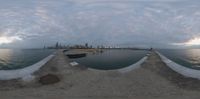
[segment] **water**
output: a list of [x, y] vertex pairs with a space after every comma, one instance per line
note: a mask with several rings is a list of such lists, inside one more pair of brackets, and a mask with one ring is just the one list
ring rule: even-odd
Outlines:
[[159, 52], [171, 60], [181, 65], [189, 68], [196, 69], [200, 70], [200, 49], [189, 49], [185, 50], [187, 49], [182, 50], [178, 49], [180, 50], [159, 50]]
[[131, 65], [137, 62], [145, 56], [148, 52], [149, 51], [132, 50], [107, 50], [102, 53], [96, 54], [92, 55], [94, 54], [88, 54], [86, 57], [82, 58], [74, 59], [74, 61], [76, 61], [82, 65], [92, 68], [96, 69], [107, 70], [117, 69], [126, 67]]
[[34, 64], [38, 62], [43, 59], [49, 55], [54, 52], [54, 50], [50, 50], [36, 49], [25, 49], [21, 50], [17, 49], [16, 50], [8, 49], [0, 49], [0, 70], [10, 70], [23, 68]]

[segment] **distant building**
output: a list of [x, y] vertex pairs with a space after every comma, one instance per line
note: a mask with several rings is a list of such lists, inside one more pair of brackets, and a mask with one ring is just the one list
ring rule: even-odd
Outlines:
[[86, 43], [85, 46], [85, 48], [89, 48], [88, 45], [88, 43]]

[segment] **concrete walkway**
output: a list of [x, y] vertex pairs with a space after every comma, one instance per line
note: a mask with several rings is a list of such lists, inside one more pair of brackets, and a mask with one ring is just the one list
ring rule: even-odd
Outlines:
[[[57, 83], [58, 84], [44, 86], [30, 87], [16, 88], [18, 89], [0, 91], [0, 97], [3, 99], [135, 99], [154, 99], [158, 98], [167, 99], [198, 99], [200, 96], [198, 88], [194, 90], [178, 86], [175, 81], [173, 83], [174, 77], [170, 77], [171, 75], [179, 78], [178, 74], [172, 71], [166, 67], [157, 55], [154, 52], [143, 65], [142, 63], [142, 67], [127, 73], [121, 73], [117, 71], [100, 71], [84, 70], [76, 68], [69, 66], [69, 62], [67, 58], [63, 55], [61, 51], [57, 52], [57, 56], [43, 68], [42, 68], [40, 72], [36, 73], [38, 75], [43, 75], [47, 73], [53, 73], [57, 75], [61, 78], [61, 82]], [[194, 79], [187, 79], [192, 81]], [[168, 74], [162, 74], [166, 72]], [[196, 83], [200, 84], [200, 83], [196, 82]]]

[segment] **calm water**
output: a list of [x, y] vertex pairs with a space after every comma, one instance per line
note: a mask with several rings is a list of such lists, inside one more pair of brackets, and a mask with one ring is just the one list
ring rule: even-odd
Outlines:
[[27, 66], [29, 66], [35, 64], [37, 62], [38, 62], [46, 57], [52, 53], [53, 53], [54, 50], [47, 50], [31, 49], [26, 49], [22, 50], [16, 49], [18, 50], [6, 49], [0, 49], [0, 69], [3, 70], [9, 70], [23, 68]]
[[200, 49], [189, 49], [185, 50], [159, 50], [159, 52], [160, 52], [165, 56], [175, 62], [183, 66], [195, 69], [200, 69]]
[[93, 55], [94, 54], [88, 54], [87, 57], [77, 59], [73, 60], [76, 61], [81, 64], [88, 67], [96, 69], [109, 70], [113, 69], [117, 69], [129, 66], [135, 63], [144, 57], [148, 52], [149, 51], [141, 51], [137, 50], [139, 51], [133, 50], [107, 50], [102, 53], [97, 54]]

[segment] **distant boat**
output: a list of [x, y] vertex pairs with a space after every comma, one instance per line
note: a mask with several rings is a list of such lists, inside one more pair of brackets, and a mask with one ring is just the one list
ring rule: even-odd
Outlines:
[[68, 56], [70, 58], [77, 58], [86, 57], [86, 53], [82, 53], [78, 54], [69, 54], [65, 55]]
[[70, 50], [68, 49], [63, 50], [64, 53]]

